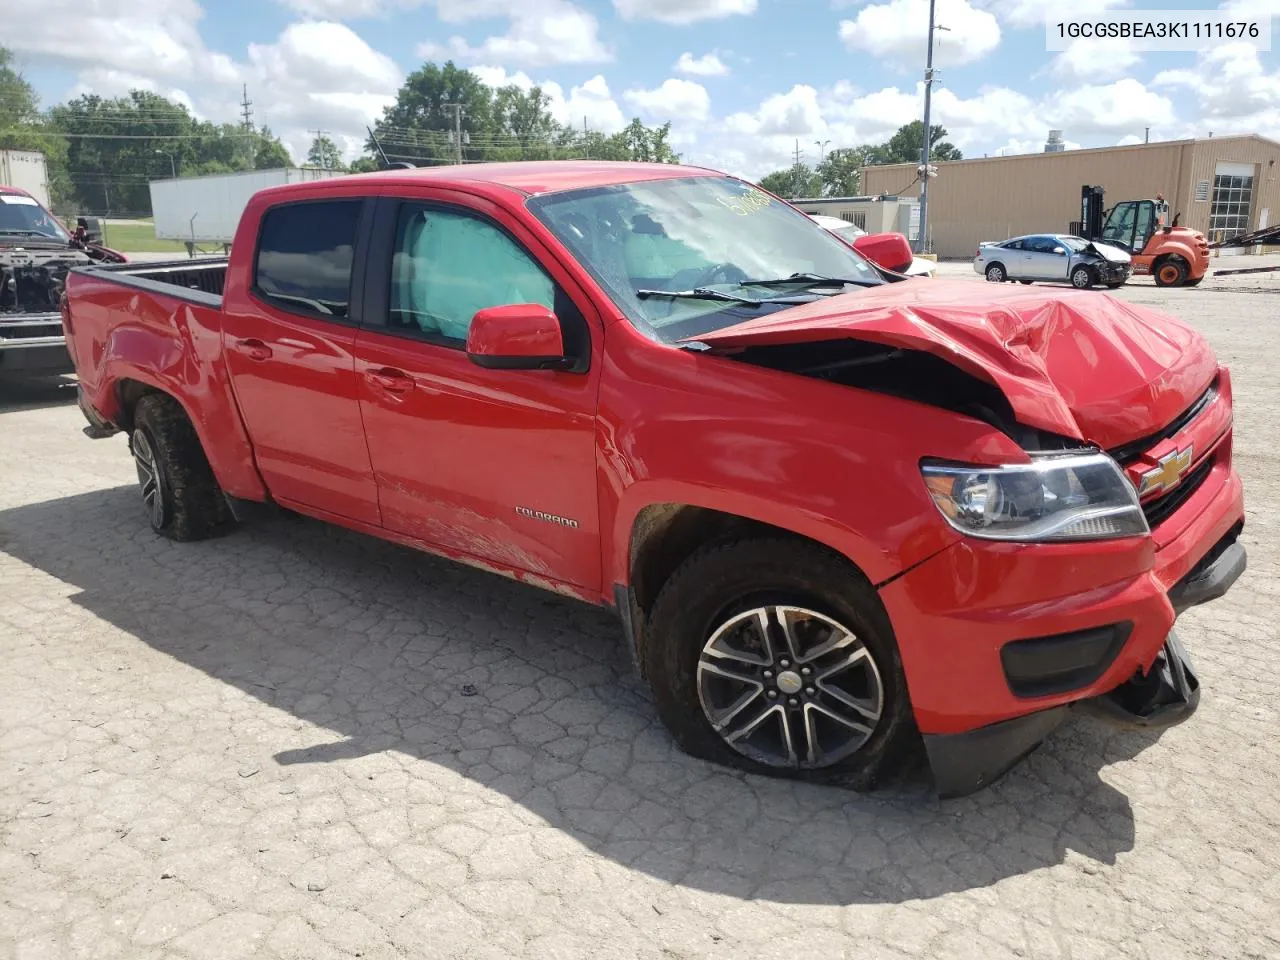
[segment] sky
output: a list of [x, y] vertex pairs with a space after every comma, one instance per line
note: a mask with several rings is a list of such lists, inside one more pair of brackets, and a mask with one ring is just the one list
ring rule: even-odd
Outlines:
[[[178, 99], [202, 118], [218, 122], [239, 120], [242, 87], [247, 84], [255, 122], [268, 125], [301, 161], [315, 129], [326, 131], [350, 158], [358, 154], [368, 125], [393, 98], [405, 75], [428, 60], [466, 65], [490, 84], [540, 85], [560, 121], [612, 133], [636, 115], [651, 124], [671, 121], [673, 143], [684, 160], [754, 178], [791, 163], [796, 147], [811, 165], [825, 150], [883, 141], [899, 126], [922, 115], [928, 0], [208, 0], [0, 0], [1, 37], [47, 106], [86, 92], [112, 97], [140, 87]], [[1062, 129], [1069, 148], [1140, 142], [1149, 126], [1152, 141], [1248, 131], [1280, 139], [1280, 57], [1229, 41], [1202, 52], [1137, 52], [1123, 42], [1082, 41], [1062, 53], [1046, 53], [1045, 16], [1065, 5], [1047, 0], [939, 0], [933, 116], [967, 157], [1041, 150], [1049, 128]], [[1069, 9], [1084, 14], [1115, 8], [1211, 9], [1211, 1], [1074, 0]], [[1280, 14], [1280, 0], [1228, 0], [1220, 6], [1251, 18]]]

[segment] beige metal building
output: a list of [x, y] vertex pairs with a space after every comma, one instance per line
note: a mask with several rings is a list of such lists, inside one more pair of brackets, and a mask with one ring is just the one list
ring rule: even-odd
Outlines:
[[[1263, 228], [1280, 220], [1280, 143], [1255, 135], [1248, 135], [941, 162], [929, 188], [928, 231], [933, 251], [942, 257], [971, 258], [980, 241], [997, 241], [1032, 232], [1067, 232], [1080, 217], [1081, 186], [1102, 185], [1107, 207], [1124, 200], [1165, 197], [1172, 213], [1181, 213], [1181, 224], [1205, 232], [1211, 240]], [[915, 177], [915, 164], [863, 167], [861, 188], [868, 195], [898, 193], [918, 197], [919, 183], [903, 190]]]

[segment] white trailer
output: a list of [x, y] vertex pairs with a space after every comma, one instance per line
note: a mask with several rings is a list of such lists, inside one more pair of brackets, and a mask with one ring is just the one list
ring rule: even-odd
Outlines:
[[44, 155], [40, 152], [20, 150], [0, 150], [0, 185], [17, 188], [28, 193], [47, 209], [50, 207], [47, 166]]
[[341, 171], [318, 168], [280, 168], [266, 170], [150, 181], [149, 185], [156, 237], [184, 241], [190, 244], [229, 244], [233, 239], [242, 213], [251, 197], [260, 190], [284, 184], [325, 179], [343, 175]]

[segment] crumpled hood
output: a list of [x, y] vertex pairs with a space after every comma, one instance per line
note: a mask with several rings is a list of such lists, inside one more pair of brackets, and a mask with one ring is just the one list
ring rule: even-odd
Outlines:
[[1102, 258], [1114, 263], [1130, 263], [1132, 258], [1130, 253], [1118, 247], [1104, 243], [1095, 241], [1090, 243], [1088, 249]]
[[1157, 431], [1190, 406], [1214, 378], [1218, 363], [1205, 340], [1187, 325], [1167, 315], [1099, 292], [1019, 287], [940, 279], [929, 282], [899, 282], [813, 302], [693, 338], [716, 349], [849, 338], [931, 353], [999, 387], [1023, 424], [1112, 448]]

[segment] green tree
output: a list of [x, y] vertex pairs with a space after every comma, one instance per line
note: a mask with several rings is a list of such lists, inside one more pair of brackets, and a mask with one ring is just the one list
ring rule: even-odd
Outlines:
[[[486, 159], [485, 152], [499, 143], [493, 121], [494, 92], [474, 74], [449, 61], [442, 67], [429, 63], [408, 76], [397, 94], [395, 103], [387, 107], [373, 131], [390, 160], [431, 161], [449, 161], [457, 155], [454, 140], [455, 125], [459, 123], [464, 137], [463, 158], [474, 160]], [[377, 155], [375, 144], [371, 139], [366, 148], [371, 155]], [[458, 120], [450, 104], [460, 105], [462, 114]]]
[[196, 120], [184, 106], [149, 91], [133, 90], [128, 96], [106, 99], [93, 95], [82, 96], [50, 109], [50, 124], [67, 137], [66, 169], [75, 207], [87, 211], [150, 214], [149, 181], [172, 176], [226, 173], [290, 165], [291, 160], [286, 149], [265, 127], [254, 134], [235, 124], [220, 125]]
[[261, 170], [288, 167], [293, 166], [293, 160], [288, 150], [280, 140], [273, 135], [268, 127], [264, 125], [258, 132], [258, 137], [255, 144], [254, 169]]
[[322, 134], [313, 139], [306, 161], [308, 165], [335, 170], [345, 169], [340, 150], [328, 136]]
[[[915, 120], [903, 126], [885, 142], [868, 150], [868, 163], [877, 164], [908, 163], [920, 163], [923, 147], [923, 121]], [[961, 151], [945, 140], [949, 133], [940, 125], [932, 125], [931, 161], [962, 160]]]
[[863, 146], [830, 150], [816, 168], [816, 172], [821, 182], [821, 194], [830, 197], [844, 197], [859, 195], [861, 168], [866, 165], [869, 148]]
[[796, 199], [820, 196], [822, 192], [822, 180], [814, 170], [804, 163], [798, 163], [786, 169], [768, 174], [759, 181], [759, 185], [769, 192], [786, 199]]
[[0, 46], [0, 149], [30, 150], [44, 153], [49, 177], [50, 192], [55, 208], [62, 209], [69, 198], [70, 186], [66, 176], [67, 143], [39, 110], [39, 101], [34, 89], [17, 68], [12, 53], [7, 49]]

